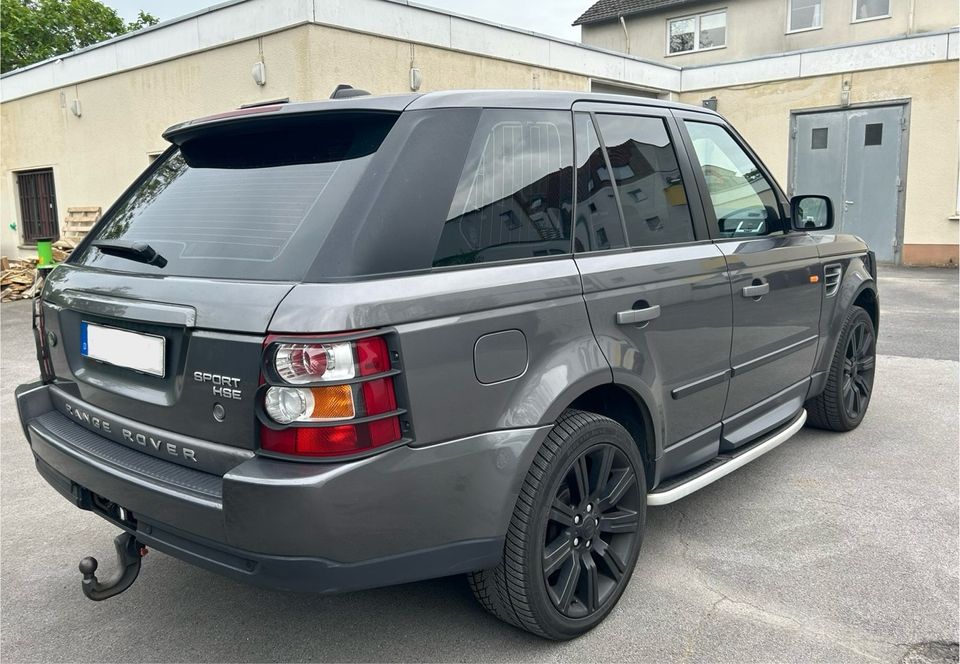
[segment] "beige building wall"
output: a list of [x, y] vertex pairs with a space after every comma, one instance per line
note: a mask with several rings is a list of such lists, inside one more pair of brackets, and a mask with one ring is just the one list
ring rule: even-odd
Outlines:
[[[840, 45], [918, 33], [947, 30], [960, 24], [960, 5], [954, 0], [891, 0], [890, 18], [853, 22], [853, 0], [823, 0], [823, 26], [819, 29], [789, 33], [787, 20], [788, 0], [737, 0], [733, 2], [712, 2], [661, 12], [625, 17], [629, 39], [629, 53], [638, 57], [684, 67], [747, 59], [763, 55]], [[727, 12], [727, 47], [704, 51], [671, 55], [667, 53], [667, 20], [725, 8]], [[582, 26], [582, 43], [628, 53], [626, 36], [618, 20]]]
[[[302, 26], [129, 71], [9, 101], [0, 105], [0, 218], [0, 249], [5, 256], [17, 256], [20, 237], [16, 171], [45, 167], [54, 169], [58, 213], [61, 223], [69, 206], [100, 206], [105, 210], [149, 163], [149, 156], [166, 148], [161, 132], [176, 122], [234, 108], [241, 104], [284, 97], [294, 100], [326, 99], [338, 83], [346, 83], [378, 93], [408, 93], [411, 62], [423, 72], [422, 91], [456, 88], [500, 88], [589, 90], [588, 77], [497, 59], [315, 25]], [[251, 68], [261, 57], [266, 66], [267, 84], [259, 88], [251, 77]], [[81, 118], [71, 112], [72, 101], [80, 100]]]
[[787, 184], [790, 153], [790, 111], [839, 106], [842, 83], [847, 79], [851, 85], [850, 102], [854, 104], [910, 99], [910, 118], [906, 192], [903, 262], [907, 264], [958, 264], [957, 188], [958, 184], [958, 75], [960, 67], [956, 61], [853, 73], [681, 93], [679, 101], [694, 104], [715, 95], [718, 101], [718, 110], [734, 124], [773, 172], [782, 186]]

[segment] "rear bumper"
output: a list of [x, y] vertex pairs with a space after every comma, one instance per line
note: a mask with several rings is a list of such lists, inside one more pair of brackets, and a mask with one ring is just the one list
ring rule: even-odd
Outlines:
[[[471, 571], [497, 564], [507, 527], [524, 476], [549, 427], [492, 432], [427, 446], [396, 448], [371, 457], [344, 463], [296, 463], [257, 457], [242, 462], [222, 477], [201, 472], [136, 451], [78, 425], [53, 406], [47, 386], [32, 384], [17, 388], [18, 411], [41, 475], [60, 493], [82, 509], [90, 509], [159, 550], [189, 562], [253, 583], [281, 589], [330, 592], [380, 586]], [[104, 508], [108, 501], [122, 507], [134, 516], [123, 523], [115, 509]]]

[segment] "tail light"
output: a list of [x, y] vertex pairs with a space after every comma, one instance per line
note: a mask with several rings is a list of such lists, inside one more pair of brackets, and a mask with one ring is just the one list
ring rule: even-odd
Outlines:
[[329, 457], [361, 454], [399, 441], [403, 438], [400, 417], [405, 411], [398, 408], [394, 380], [399, 371], [394, 365], [384, 336], [355, 336], [332, 339], [303, 339], [291, 337], [270, 337], [265, 341], [261, 403], [261, 448], [269, 452], [302, 457]]

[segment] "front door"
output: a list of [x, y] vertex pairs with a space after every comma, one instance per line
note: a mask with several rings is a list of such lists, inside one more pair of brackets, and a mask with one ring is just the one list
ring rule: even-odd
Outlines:
[[834, 201], [837, 231], [857, 235], [864, 239], [882, 262], [899, 262], [901, 242], [899, 230], [900, 206], [904, 183], [902, 179], [902, 160], [905, 153], [905, 105], [894, 105], [815, 113], [794, 114], [792, 134], [792, 194], [826, 194]]
[[643, 395], [654, 410], [666, 456], [664, 474], [676, 474], [712, 458], [717, 453], [721, 419], [729, 378], [729, 351], [731, 336], [731, 296], [722, 253], [708, 239], [689, 164], [678, 159], [673, 138], [676, 127], [668, 111], [648, 107], [612, 113], [600, 105], [589, 105], [596, 113], [576, 113], [577, 196], [575, 222], [575, 258], [581, 274], [590, 321], [603, 352], [613, 370], [614, 380]]
[[790, 231], [781, 196], [761, 163], [720, 119], [681, 113], [691, 151], [700, 166], [700, 178], [706, 193], [707, 223], [729, 269], [733, 298], [733, 334], [730, 357], [732, 375], [724, 415], [721, 450], [733, 449], [786, 422], [798, 413], [805, 398], [818, 343], [821, 291], [819, 257], [815, 241], [806, 233]]

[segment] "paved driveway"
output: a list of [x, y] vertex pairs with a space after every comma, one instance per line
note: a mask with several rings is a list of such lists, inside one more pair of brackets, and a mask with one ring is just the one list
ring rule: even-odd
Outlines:
[[[719, 482], [671, 506], [650, 510], [646, 543], [634, 578], [618, 607], [602, 626], [574, 643], [548, 643], [496, 622], [475, 605], [463, 579], [452, 578], [333, 597], [268, 592], [236, 583], [152, 551], [137, 582], [126, 594], [100, 604], [83, 599], [76, 564], [84, 554], [112, 561], [113, 526], [66, 503], [38, 477], [15, 416], [13, 387], [35, 375], [28, 302], [2, 306], [2, 442], [0, 446], [0, 488], [2, 500], [2, 611], [0, 655], [4, 661], [233, 661], [278, 660], [376, 661], [780, 661], [900, 661], [913, 644], [958, 638], [958, 304], [957, 271], [885, 270], [881, 283], [883, 312], [876, 393], [867, 419], [858, 430], [845, 436], [805, 430], [788, 443]], [[935, 650], [920, 651], [916, 657], [935, 657]]]

